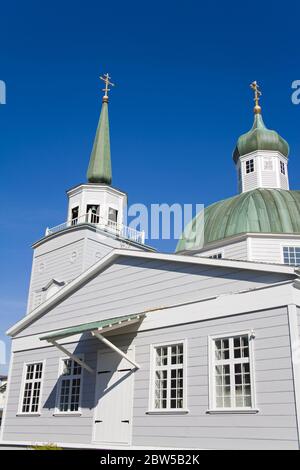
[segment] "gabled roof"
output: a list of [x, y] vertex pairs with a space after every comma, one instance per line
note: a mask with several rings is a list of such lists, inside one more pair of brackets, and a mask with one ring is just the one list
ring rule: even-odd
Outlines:
[[280, 273], [292, 276], [297, 277], [295, 271], [294, 267], [283, 265], [252, 262], [222, 259], [212, 259], [204, 257], [172, 254], [144, 252], [127, 249], [115, 249], [65, 286], [14, 325], [6, 332], [8, 335], [13, 336], [38, 318], [47, 311], [77, 290], [90, 279], [105, 269], [119, 258], [137, 258], [166, 261], [179, 263], [183, 263], [231, 268], [241, 270], [248, 270], [273, 273]]

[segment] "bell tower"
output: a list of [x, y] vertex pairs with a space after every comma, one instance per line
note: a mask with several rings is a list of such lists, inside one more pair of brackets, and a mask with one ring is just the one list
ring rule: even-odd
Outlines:
[[105, 83], [104, 94], [102, 101], [102, 107], [91, 154], [87, 172], [87, 183], [75, 187], [67, 192], [69, 200], [68, 214], [67, 218], [72, 225], [85, 222], [94, 224], [105, 225], [108, 223], [111, 227], [123, 224], [127, 202], [127, 197], [125, 193], [115, 189], [111, 186], [112, 178], [109, 124], [108, 107], [110, 86], [115, 86], [110, 80], [109, 73], [99, 78]]
[[78, 185], [67, 191], [68, 205], [66, 220], [62, 223], [54, 227], [46, 229], [45, 236], [32, 245], [34, 250], [27, 313], [32, 311], [57, 291], [102, 258], [109, 254], [113, 249], [120, 248], [153, 251], [153, 249], [145, 245], [144, 233], [126, 226], [127, 194], [112, 186], [112, 175], [109, 128], [108, 105], [110, 87], [114, 86], [108, 74], [101, 77], [105, 85], [101, 111], [87, 171], [87, 182]]

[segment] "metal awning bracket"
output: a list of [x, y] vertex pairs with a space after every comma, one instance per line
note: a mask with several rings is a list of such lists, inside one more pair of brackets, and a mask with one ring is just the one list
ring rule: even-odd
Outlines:
[[100, 334], [99, 330], [97, 330], [91, 332], [93, 336], [94, 336], [109, 347], [110, 348], [125, 359], [132, 365], [136, 368], [134, 369], [140, 369], [140, 365], [133, 360], [126, 354], [120, 349], [112, 343], [105, 337], [101, 334]]
[[90, 373], [93, 374], [96, 372], [82, 360], [75, 355], [69, 351], [63, 346], [59, 344], [54, 340], [52, 339], [51, 341], [49, 338], [48, 342], [50, 343], [76, 362]]

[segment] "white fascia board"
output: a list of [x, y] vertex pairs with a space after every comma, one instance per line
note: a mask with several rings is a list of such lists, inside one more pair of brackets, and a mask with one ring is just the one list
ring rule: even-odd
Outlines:
[[280, 156], [281, 157], [287, 161], [288, 159], [280, 152], [276, 150], [254, 150], [254, 151], [239, 157], [240, 162], [242, 162], [249, 159], [250, 158], [260, 157], [261, 156], [276, 157]]
[[[126, 334], [133, 332], [137, 333], [190, 323], [202, 321], [208, 321], [217, 318], [223, 318], [235, 315], [247, 314], [265, 310], [286, 307], [291, 304], [300, 305], [300, 290], [294, 288], [293, 280], [275, 285], [267, 286], [226, 294], [221, 294], [218, 296], [190, 301], [161, 308], [148, 312], [142, 323], [126, 328]], [[12, 339], [12, 352], [22, 351], [49, 347], [49, 344], [40, 341], [41, 331], [40, 333], [16, 338]], [[81, 333], [64, 339], [61, 344], [77, 343], [80, 341]], [[112, 336], [118, 334], [122, 334], [121, 330], [116, 330], [107, 333], [107, 336]]]
[[194, 256], [214, 249], [228, 246], [238, 242], [246, 240], [250, 237], [251, 238], [256, 238], [287, 239], [291, 239], [300, 240], [300, 234], [290, 233], [283, 233], [253, 232], [245, 232], [240, 234], [231, 236], [221, 240], [217, 240], [209, 243], [204, 247], [200, 249], [190, 250], [183, 250], [178, 254]]
[[91, 278], [105, 269], [120, 257], [131, 258], [137, 258], [166, 261], [208, 266], [232, 268], [274, 273], [280, 273], [295, 276], [294, 267], [272, 264], [243, 261], [236, 261], [221, 259], [202, 258], [198, 257], [183, 255], [156, 253], [152, 253], [140, 251], [121, 249], [115, 249], [84, 272], [31, 312], [10, 328], [5, 334], [12, 336], [18, 333], [18, 331], [32, 322], [67, 296], [79, 289], [82, 284], [87, 282]]
[[113, 194], [125, 196], [125, 197], [127, 201], [127, 193], [115, 188], [104, 184], [102, 185], [97, 184], [93, 184], [89, 183], [91, 184], [81, 184], [74, 187], [70, 189], [66, 192], [69, 197], [81, 193], [83, 189], [87, 191], [93, 191], [98, 190], [99, 192], [104, 191], [109, 192]]

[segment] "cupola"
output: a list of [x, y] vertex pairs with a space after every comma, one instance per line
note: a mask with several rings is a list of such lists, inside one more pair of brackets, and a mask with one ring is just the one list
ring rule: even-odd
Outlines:
[[251, 87], [254, 91], [254, 99], [255, 103], [254, 110], [254, 120], [252, 128], [246, 133], [239, 137], [233, 154], [233, 159], [235, 163], [238, 175], [238, 180], [239, 192], [244, 192], [258, 188], [289, 189], [288, 174], [287, 169], [289, 150], [289, 145], [276, 131], [268, 129], [265, 125], [262, 116], [259, 102], [261, 95], [260, 89], [256, 81], [251, 84]]

